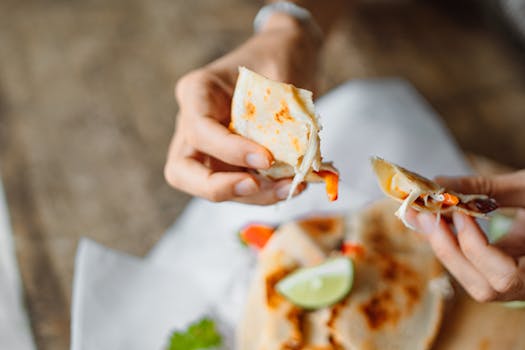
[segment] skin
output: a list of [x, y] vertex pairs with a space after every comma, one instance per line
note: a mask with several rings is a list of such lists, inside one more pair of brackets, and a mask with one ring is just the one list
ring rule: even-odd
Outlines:
[[[322, 40], [320, 33], [310, 26], [282, 13], [274, 13], [260, 31], [234, 51], [203, 67], [188, 73], [176, 83], [175, 96], [179, 106], [175, 132], [169, 149], [165, 170], [165, 177], [170, 185], [187, 193], [217, 202], [224, 201], [235, 201], [252, 204], [267, 205], [285, 199], [288, 193], [291, 179], [271, 181], [254, 174], [253, 169], [267, 169], [273, 162], [272, 155], [263, 147], [245, 138], [231, 133], [227, 128], [230, 118], [230, 104], [238, 72], [238, 67], [242, 65], [271, 79], [288, 82], [301, 87], [315, 91], [315, 77]], [[320, 23], [322, 31], [328, 32], [344, 1], [333, 0], [326, 2], [322, 12], [315, 9], [321, 6], [317, 0], [297, 2], [314, 12], [320, 12], [315, 21]], [[306, 187], [303, 183], [298, 189], [296, 195]]]
[[[244, 66], [269, 78], [315, 91], [316, 70], [322, 46], [322, 38], [317, 31], [285, 14], [275, 13], [268, 20], [260, 32], [254, 35], [237, 49], [209, 64], [186, 74], [176, 83], [175, 94], [179, 107], [174, 135], [171, 142], [165, 167], [165, 177], [172, 187], [215, 202], [232, 201], [262, 205], [272, 204], [286, 198], [292, 180], [271, 181], [254, 174], [253, 169], [265, 169], [271, 166], [273, 159], [269, 151], [258, 144], [230, 132], [227, 128], [230, 118], [230, 104], [237, 76], [238, 66]], [[490, 245], [481, 230], [472, 218], [461, 214], [453, 214], [453, 229], [443, 220], [435, 226], [435, 216], [410, 212], [411, 223], [425, 233], [437, 256], [470, 294], [478, 301], [507, 300], [525, 299], [525, 209], [518, 213], [516, 223], [510, 233], [495, 245]], [[465, 193], [484, 193], [496, 199], [503, 206], [525, 208], [525, 171], [492, 178], [449, 178], [440, 180], [446, 187]], [[339, 16], [344, 13], [346, 1], [334, 0], [326, 1], [307, 0], [294, 2], [310, 10], [326, 37]], [[297, 189], [296, 195], [305, 189], [304, 184]]]
[[426, 213], [418, 213], [413, 210], [409, 213], [409, 220], [420, 232], [425, 233], [428, 240], [438, 258], [448, 270], [472, 297], [479, 302], [496, 301], [525, 300], [525, 169], [517, 172], [493, 177], [477, 177], [437, 178], [438, 182], [445, 187], [460, 192], [469, 194], [480, 193], [486, 194], [497, 200], [501, 207], [512, 207], [517, 209], [515, 220], [508, 234], [494, 244], [490, 244], [482, 230], [473, 218], [467, 215], [455, 212], [453, 218], [453, 228], [442, 219], [437, 224], [435, 215]]

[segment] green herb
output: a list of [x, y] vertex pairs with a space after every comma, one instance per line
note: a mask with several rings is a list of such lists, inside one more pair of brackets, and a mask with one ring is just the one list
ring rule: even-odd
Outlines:
[[190, 325], [186, 331], [176, 331], [171, 335], [168, 350], [202, 350], [220, 346], [222, 341], [220, 334], [217, 332], [214, 321], [208, 318], [204, 318]]

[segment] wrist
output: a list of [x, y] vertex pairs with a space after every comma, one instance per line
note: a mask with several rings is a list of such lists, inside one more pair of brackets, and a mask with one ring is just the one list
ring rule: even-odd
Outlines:
[[323, 40], [322, 35], [319, 29], [314, 23], [304, 22], [293, 16], [283, 12], [274, 12], [260, 28], [258, 33], [262, 34], [270, 32], [280, 32], [296, 39], [302, 43], [317, 49], [319, 49], [322, 45]]
[[223, 78], [233, 86], [237, 77], [238, 66], [244, 66], [271, 79], [291, 83], [311, 90], [315, 90], [315, 77], [321, 44], [321, 37], [307, 27], [307, 23], [285, 13], [276, 12], [271, 15], [259, 28], [255, 35], [241, 46], [232, 52], [207, 65], [206, 69]]

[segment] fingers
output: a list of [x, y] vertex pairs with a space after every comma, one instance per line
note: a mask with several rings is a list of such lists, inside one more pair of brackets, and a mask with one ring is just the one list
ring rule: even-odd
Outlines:
[[458, 241], [462, 251], [465, 256], [472, 264], [487, 280], [493, 289], [506, 299], [511, 299], [521, 293], [525, 287], [516, 262], [513, 258], [507, 255], [497, 248], [489, 244], [486, 237], [472, 218], [466, 215], [459, 213], [453, 213], [454, 224], [458, 232]]
[[239, 196], [249, 196], [259, 191], [259, 184], [253, 176], [244, 172], [215, 172], [198, 161], [190, 157], [178, 157], [167, 163], [165, 170], [165, 176], [169, 184], [174, 187], [181, 189], [193, 195], [205, 198], [212, 201], [224, 201]]
[[[236, 201], [247, 204], [268, 205], [284, 200], [288, 197], [292, 180], [290, 179], [284, 179], [276, 182], [267, 180], [261, 180], [261, 188], [259, 192], [251, 196], [234, 198]], [[293, 196], [296, 196], [301, 193], [306, 189], [307, 185], [305, 183], [301, 183], [296, 189]]]
[[232, 165], [257, 169], [268, 169], [273, 161], [271, 153], [263, 147], [254, 142], [233, 133], [214, 119], [207, 117], [197, 116], [187, 123], [185, 127], [188, 134], [186, 141], [196, 149], [215, 158]]
[[[197, 159], [190, 157], [180, 157], [174, 154], [174, 158], [167, 162], [165, 170], [165, 176], [169, 184], [174, 187], [181, 189], [190, 194], [204, 198], [214, 202], [219, 202], [231, 200], [252, 204], [267, 205], [286, 199], [291, 181], [290, 179], [283, 180], [275, 182], [241, 171], [217, 172], [206, 166]], [[294, 194], [296, 195], [304, 190], [305, 185], [301, 185]]]
[[461, 250], [456, 238], [446, 223], [442, 220], [436, 222], [435, 216], [427, 213], [422, 213], [417, 216], [418, 223], [424, 233], [429, 233], [428, 239], [437, 257], [469, 294], [479, 301], [486, 301], [493, 300], [496, 293], [484, 277], [472, 264], [465, 256]]
[[434, 215], [426, 213], [417, 214], [411, 213], [411, 220], [417, 224], [418, 229], [425, 233], [429, 233], [428, 239], [437, 257], [449, 271], [473, 298], [481, 302], [496, 300], [513, 300], [525, 297], [525, 271], [519, 268], [517, 263], [511, 256], [507, 255], [497, 248], [489, 244], [484, 234], [474, 220], [469, 216], [459, 213], [453, 213], [453, 220], [457, 233], [456, 237], [448, 225], [442, 220], [438, 224]]
[[470, 177], [440, 177], [436, 178], [437, 182], [445, 187], [462, 193], [473, 194], [485, 194], [492, 198], [496, 199], [500, 205], [514, 207], [525, 207], [525, 170], [515, 172], [491, 177], [474, 176]]
[[263, 147], [252, 141], [230, 132], [226, 126], [230, 120], [230, 104], [232, 92], [229, 85], [217, 75], [202, 69], [190, 73], [180, 79], [176, 86], [176, 95], [180, 109], [178, 128], [177, 132], [184, 134], [185, 141], [195, 149], [214, 158], [235, 166], [263, 169], [269, 168], [273, 160], [271, 153]]

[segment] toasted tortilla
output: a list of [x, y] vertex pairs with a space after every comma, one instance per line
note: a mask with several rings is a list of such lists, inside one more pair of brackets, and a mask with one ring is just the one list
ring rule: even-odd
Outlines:
[[430, 348], [439, 330], [443, 315], [446, 298], [451, 296], [452, 290], [444, 270], [435, 257], [428, 243], [421, 236], [402, 225], [392, 214], [396, 208], [395, 202], [388, 200], [379, 202], [350, 218], [347, 240], [365, 246], [365, 255], [353, 261], [356, 268], [354, 286], [347, 298], [332, 308], [332, 330], [335, 343], [339, 344], [341, 349], [387, 349], [398, 350], [406, 349], [421, 350]]
[[329, 163], [322, 163], [321, 159], [319, 134], [320, 128], [318, 117], [316, 116], [311, 92], [289, 84], [273, 81], [251, 71], [244, 67], [239, 67], [239, 74], [232, 100], [230, 130], [262, 145], [272, 153], [275, 162], [271, 168], [260, 173], [272, 179], [278, 179], [293, 177], [289, 198], [294, 193], [297, 186], [303, 181], [316, 182], [322, 182], [324, 178], [318, 174], [322, 169], [337, 174], [337, 170]]
[[[411, 207], [419, 211], [423, 211], [440, 214], [447, 213], [456, 210], [475, 217], [485, 218], [488, 212], [492, 211], [498, 208], [496, 201], [483, 194], [463, 194], [449, 190], [430, 180], [422, 176], [390, 162], [378, 157], [373, 157], [371, 160], [372, 166], [382, 190], [386, 195], [402, 203], [396, 214], [403, 222], [406, 226], [413, 229], [409, 223], [405, 219], [407, 208]], [[452, 202], [447, 202], [447, 198], [452, 198]]]
[[[395, 208], [395, 202], [388, 200], [376, 204], [352, 216], [348, 225], [343, 225], [343, 218], [318, 218], [302, 220], [281, 226], [261, 252], [253, 282], [250, 289], [245, 311], [237, 332], [238, 350], [265, 350], [288, 349], [323, 350], [407, 350], [420, 350], [429, 349], [440, 327], [446, 293], [440, 288], [432, 287], [442, 280], [448, 286], [448, 280], [425, 240], [403, 226], [391, 215]], [[351, 242], [363, 245], [365, 250], [364, 256], [354, 256], [355, 279], [353, 289], [343, 300], [332, 306], [312, 311], [304, 310], [292, 304], [275, 290], [275, 284], [297, 268], [320, 264], [330, 256], [340, 254], [338, 248], [343, 238], [343, 231]]]

